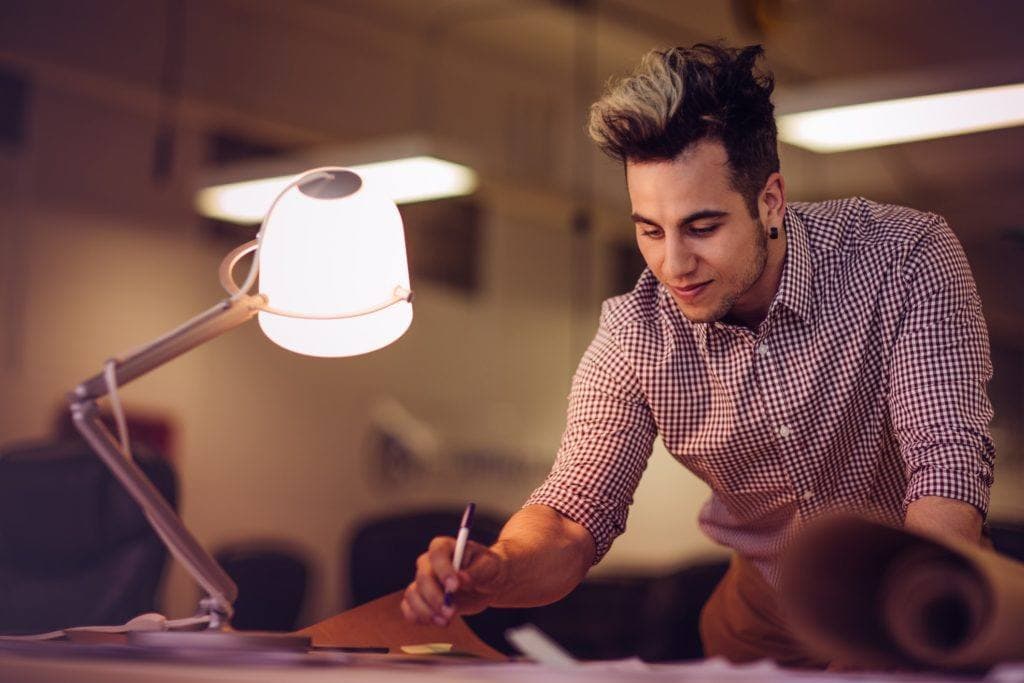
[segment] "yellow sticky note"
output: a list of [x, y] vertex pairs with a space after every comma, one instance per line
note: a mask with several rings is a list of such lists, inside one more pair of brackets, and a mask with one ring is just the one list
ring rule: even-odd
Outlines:
[[451, 652], [453, 647], [453, 643], [424, 643], [422, 644], [404, 645], [400, 648], [403, 653], [417, 655], [442, 654]]

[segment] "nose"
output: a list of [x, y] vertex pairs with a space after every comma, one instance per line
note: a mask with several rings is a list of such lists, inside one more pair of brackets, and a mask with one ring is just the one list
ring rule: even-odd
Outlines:
[[684, 240], [667, 238], [666, 243], [666, 250], [663, 265], [664, 277], [670, 280], [681, 280], [692, 274], [697, 269], [698, 259], [695, 253], [686, 245]]

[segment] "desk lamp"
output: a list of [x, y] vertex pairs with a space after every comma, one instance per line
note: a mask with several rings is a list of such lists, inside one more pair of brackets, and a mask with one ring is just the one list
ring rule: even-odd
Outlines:
[[[205, 592], [200, 601], [197, 621], [207, 623], [205, 632], [135, 632], [140, 642], [191, 647], [259, 647], [270, 644], [303, 648], [309, 640], [277, 634], [237, 633], [229, 629], [238, 587], [196, 539], [132, 459], [124, 416], [118, 399], [117, 388], [258, 315], [259, 326], [272, 341], [293, 352], [322, 357], [352, 356], [376, 350], [398, 339], [412, 323], [412, 305], [402, 221], [395, 204], [376, 187], [348, 168], [324, 167], [307, 171], [291, 181], [270, 205], [256, 239], [231, 251], [220, 265], [220, 279], [229, 297], [153, 342], [105, 363], [103, 371], [81, 383], [68, 397], [75, 427], [140, 507], [167, 548]], [[108, 395], [120, 436], [117, 440], [98, 417], [97, 399]], [[250, 270], [241, 287], [234, 282], [233, 270], [240, 258], [253, 252]], [[249, 294], [259, 274], [259, 294]]]

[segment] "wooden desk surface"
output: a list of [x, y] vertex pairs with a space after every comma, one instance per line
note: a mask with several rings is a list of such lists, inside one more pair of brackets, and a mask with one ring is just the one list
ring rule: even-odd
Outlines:
[[[968, 678], [937, 674], [847, 673], [812, 672], [776, 669], [764, 664], [734, 666], [713, 662], [645, 667], [639, 664], [595, 663], [560, 669], [525, 663], [436, 664], [404, 663], [401, 657], [388, 658], [390, 665], [355, 662], [330, 666], [313, 662], [285, 664], [231, 661], [214, 664], [123, 659], [43, 659], [0, 650], [0, 683], [436, 683], [793, 683], [987, 683], [980, 677]], [[1007, 677], [992, 680], [1019, 681], [1019, 668]]]
[[[560, 669], [510, 661], [481, 641], [460, 618], [446, 628], [406, 624], [399, 610], [400, 594], [394, 593], [299, 631], [321, 646], [384, 646], [397, 649], [402, 645], [436, 642], [451, 642], [456, 650], [478, 655], [481, 659], [463, 659], [440, 656], [411, 658], [398, 655], [342, 655], [331, 653], [202, 653], [173, 660], [146, 658], [145, 651], [102, 654], [62, 643], [24, 643], [22, 648], [0, 644], [0, 683], [414, 683], [545, 683], [550, 680], [565, 683], [684, 683], [688, 681], [706, 683], [839, 683], [845, 681], [860, 683], [884, 683], [898, 679], [907, 683], [968, 683], [982, 680], [938, 674], [896, 675], [884, 673], [815, 673], [778, 669], [762, 662], [749, 666], [731, 666], [720, 661], [648, 666], [638, 662], [620, 663], [595, 662]], [[1024, 673], [1024, 664], [1017, 671]]]

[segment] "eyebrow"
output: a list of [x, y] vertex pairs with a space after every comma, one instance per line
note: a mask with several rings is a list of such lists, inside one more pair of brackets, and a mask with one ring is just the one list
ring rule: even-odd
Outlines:
[[[711, 218], [719, 218], [729, 215], [728, 211], [709, 209], [703, 209], [692, 213], [678, 221], [677, 227], [682, 227], [702, 219]], [[656, 222], [633, 211], [631, 217], [634, 222], [647, 224], [656, 227], [661, 227]]]

